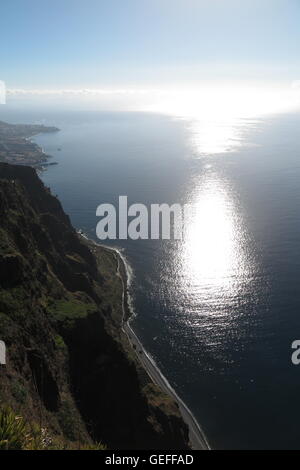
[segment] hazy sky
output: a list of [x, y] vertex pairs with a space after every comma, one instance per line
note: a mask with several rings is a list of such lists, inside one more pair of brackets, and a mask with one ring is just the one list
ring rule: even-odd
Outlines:
[[65, 88], [119, 86], [142, 87], [197, 83], [203, 80], [240, 80], [291, 81], [300, 79], [300, 0], [79, 0], [11, 0], [0, 3], [0, 79], [5, 80], [9, 88]]

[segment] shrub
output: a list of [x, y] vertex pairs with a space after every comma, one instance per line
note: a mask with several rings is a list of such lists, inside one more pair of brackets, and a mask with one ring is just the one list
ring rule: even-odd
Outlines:
[[89, 444], [81, 444], [77, 442], [72, 443], [68, 443], [61, 437], [52, 438], [47, 429], [36, 425], [30, 425], [24, 421], [22, 417], [17, 415], [8, 407], [2, 407], [0, 410], [0, 450], [72, 450], [106, 450], [106, 446], [101, 443]]
[[15, 415], [10, 408], [6, 407], [0, 409], [0, 450], [22, 450], [26, 442], [27, 436], [27, 427], [22, 418], [22, 417]]

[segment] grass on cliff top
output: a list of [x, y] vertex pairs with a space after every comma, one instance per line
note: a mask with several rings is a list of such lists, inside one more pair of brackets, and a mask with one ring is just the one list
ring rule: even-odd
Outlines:
[[54, 302], [48, 305], [48, 311], [52, 314], [54, 319], [58, 321], [73, 320], [87, 317], [90, 313], [94, 312], [96, 308], [95, 304], [91, 302], [89, 303], [85, 301], [84, 302], [74, 298], [75, 299], [61, 299]]

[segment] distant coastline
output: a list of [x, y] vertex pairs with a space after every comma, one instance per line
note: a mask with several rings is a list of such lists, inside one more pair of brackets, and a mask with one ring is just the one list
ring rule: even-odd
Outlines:
[[32, 167], [40, 171], [44, 170], [47, 166], [59, 164], [56, 162], [47, 162], [51, 156], [46, 154], [43, 149], [31, 140], [32, 137], [43, 133], [51, 133], [60, 131], [56, 127], [40, 125], [12, 124], [0, 121], [0, 161], [4, 163], [33, 166]]

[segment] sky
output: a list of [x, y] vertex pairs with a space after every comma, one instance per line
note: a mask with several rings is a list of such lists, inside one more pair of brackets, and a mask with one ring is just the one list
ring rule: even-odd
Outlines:
[[0, 4], [0, 80], [5, 81], [8, 90], [30, 90], [34, 91], [84, 89], [119, 90], [119, 96], [130, 90], [145, 90], [212, 86], [216, 83], [229, 84], [234, 87], [236, 83], [290, 86], [300, 79], [300, 57], [299, 53], [300, 35], [300, 0], [91, 0], [11, 0]]

